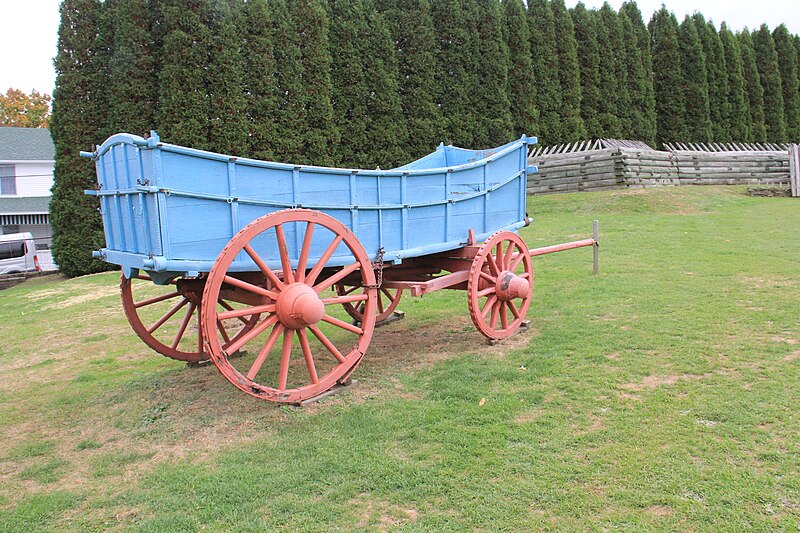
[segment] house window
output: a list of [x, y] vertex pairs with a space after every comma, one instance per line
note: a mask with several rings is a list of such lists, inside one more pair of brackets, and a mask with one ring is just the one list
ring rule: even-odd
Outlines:
[[15, 165], [0, 165], [0, 195], [16, 195], [17, 193], [16, 186]]
[[20, 227], [19, 225], [5, 225], [3, 226], [2, 227], [2, 233], [8, 235], [6, 234], [10, 234], [19, 233]]

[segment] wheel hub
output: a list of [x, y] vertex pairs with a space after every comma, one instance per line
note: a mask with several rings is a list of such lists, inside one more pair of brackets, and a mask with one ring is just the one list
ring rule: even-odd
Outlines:
[[496, 293], [499, 300], [504, 301], [509, 301], [518, 298], [523, 298], [529, 294], [530, 289], [530, 285], [527, 280], [509, 271], [504, 271], [497, 277], [496, 288]]
[[324, 304], [312, 287], [303, 283], [299, 282], [287, 286], [280, 294], [276, 302], [276, 311], [281, 322], [288, 328], [296, 330], [315, 324], [321, 320], [324, 314]]

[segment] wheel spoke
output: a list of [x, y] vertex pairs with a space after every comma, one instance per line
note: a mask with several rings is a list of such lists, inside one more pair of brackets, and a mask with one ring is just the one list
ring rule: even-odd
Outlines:
[[290, 284], [294, 282], [294, 277], [290, 262], [289, 254], [282, 225], [275, 225], [275, 229], [280, 255], [285, 283]]
[[181, 294], [179, 291], [175, 291], [166, 294], [154, 297], [144, 300], [134, 304], [134, 308], [136, 309], [156, 303], [179, 296]]
[[362, 287], [356, 285], [356, 286], [351, 287], [351, 288], [344, 291], [344, 295], [348, 295], [351, 294], [358, 289]]
[[283, 331], [285, 327], [282, 323], [277, 323], [273, 329], [252, 365], [246, 376], [248, 380], [253, 380], [261, 368], [268, 355], [272, 349], [278, 337]]
[[305, 272], [307, 265], [314, 228], [314, 222], [308, 222], [305, 233], [297, 268], [297, 281], [303, 282], [305, 278]]
[[259, 295], [266, 296], [274, 300], [277, 299], [278, 294], [277, 293], [252, 284], [231, 276], [225, 275], [224, 278], [224, 282], [229, 284]]
[[230, 344], [231, 340], [228, 334], [224, 325], [221, 320], [217, 319], [217, 328], [219, 332], [222, 336], [225, 341], [226, 346], [229, 342]]
[[177, 302], [173, 307], [149, 328], [146, 330], [151, 334], [164, 324], [168, 320], [174, 315], [185, 305], [190, 302], [185, 296], [181, 301]]
[[312, 385], [318, 383], [319, 381], [313, 357], [312, 356], [311, 350], [305, 329], [297, 330], [299, 340], [309, 373]]
[[515, 270], [523, 260], [527, 254], [527, 250], [520, 250], [514, 255], [514, 259], [509, 267], [509, 271], [514, 272]]
[[511, 270], [510, 268], [511, 262], [513, 258], [513, 252], [515, 245], [514, 241], [509, 241], [508, 247], [504, 255], [505, 267], [506, 270]]
[[327, 278], [315, 286], [314, 289], [318, 294], [339, 281], [360, 267], [360, 263], [356, 262], [342, 269], [333, 275]]
[[516, 306], [513, 302], [513, 301], [508, 300], [506, 303], [514, 316], [517, 320], [520, 316], [520, 314]]
[[530, 272], [526, 272], [519, 274], [518, 277], [525, 279], [527, 279], [531, 277], [530, 274]]
[[490, 320], [489, 324], [491, 329], [495, 329], [497, 321], [499, 308], [502, 302], [498, 301], [493, 304], [491, 309], [491, 313]]
[[229, 311], [218, 313], [219, 319], [223, 320], [231, 318], [240, 318], [245, 316], [249, 316], [262, 313], [273, 313], [276, 309], [276, 304], [269, 304], [238, 309], [233, 309]]
[[326, 314], [322, 316], [322, 320], [331, 324], [339, 327], [346, 330], [360, 335], [363, 334], [363, 329]]
[[383, 298], [381, 294], [379, 293], [377, 298], [377, 302], [378, 310], [379, 314], [384, 312], [384, 307]]
[[316, 324], [308, 326], [312, 332], [317, 338], [340, 363], [345, 363], [345, 358], [335, 346], [324, 334], [319, 328]]
[[486, 259], [493, 276], [498, 276], [500, 271], [490, 249], [486, 256]]
[[248, 243], [243, 248], [244, 250], [275, 287], [280, 290], [284, 288], [284, 284], [255, 251]]
[[268, 317], [249, 331], [244, 334], [229, 345], [230, 346], [225, 347], [224, 353], [227, 355], [234, 353], [251, 340], [259, 335], [278, 321], [278, 316], [276, 314]]
[[358, 294], [356, 295], [347, 295], [328, 298], [322, 299], [323, 304], [327, 305], [336, 304], [352, 303], [353, 302], [364, 301], [368, 299], [368, 294]]
[[152, 281], [152, 279], [150, 276], [141, 274], [137, 274], [134, 279], [138, 279], [148, 281]]
[[497, 294], [492, 294], [486, 300], [484, 308], [480, 311], [481, 317], [485, 320], [486, 317], [496, 301], [497, 301]]
[[396, 295], [392, 295], [386, 288], [381, 287], [380, 290], [383, 294], [385, 294], [388, 299], [393, 303], [394, 302], [396, 297], [397, 297], [397, 293], [394, 294]]
[[289, 366], [294, 330], [286, 329], [283, 334], [283, 339], [282, 350], [279, 373], [279, 379], [278, 390], [285, 390], [287, 386]]
[[[496, 253], [494, 259], [495, 259], [496, 267], [499, 269], [504, 269], [505, 265], [504, 259], [503, 244], [502, 240], [496, 245]], [[489, 255], [490, 256], [492, 255], [490, 250]]]
[[193, 302], [190, 302], [187, 310], [181, 322], [178, 330], [173, 340], [171, 347], [172, 349], [176, 349], [179, 343], [185, 332], [193, 313], [196, 306]]
[[331, 243], [326, 249], [314, 267], [306, 278], [305, 283], [313, 286], [319, 274], [322, 270], [339, 245], [343, 240], [343, 236], [338, 233]]
[[508, 329], [508, 318], [507, 307], [504, 302], [500, 302], [500, 315], [501, 325], [503, 330]]
[[480, 277], [492, 284], [494, 284], [497, 282], [497, 278], [493, 276], [491, 276], [485, 272], [480, 270], [479, 275]]
[[[234, 311], [234, 308], [229, 304], [220, 298], [218, 298], [218, 303], [224, 308], [229, 311]], [[248, 322], [248, 321], [241, 317], [237, 317], [237, 319], [247, 326]]]
[[478, 298], [484, 297], [496, 292], [496, 288], [495, 286], [491, 286], [478, 292], [477, 295]]

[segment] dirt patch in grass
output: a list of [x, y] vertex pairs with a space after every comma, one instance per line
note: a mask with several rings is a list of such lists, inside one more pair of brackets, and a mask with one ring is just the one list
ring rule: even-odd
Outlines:
[[43, 307], [42, 311], [64, 309], [70, 307], [77, 306], [98, 300], [106, 297], [117, 296], [119, 295], [119, 288], [115, 286], [105, 286], [95, 288], [92, 291], [70, 297], [62, 301], [52, 303]]
[[401, 526], [415, 523], [419, 516], [419, 510], [409, 506], [400, 506], [384, 500], [375, 498], [368, 494], [361, 494], [349, 501], [348, 505], [355, 509], [358, 529], [365, 529], [369, 526], [375, 527], [379, 531], [384, 531]]
[[714, 375], [713, 373], [701, 374], [666, 375], [662, 376], [656, 375], [651, 375], [644, 378], [641, 382], [633, 383], [627, 383], [620, 385], [620, 388], [632, 391], [639, 392], [648, 389], [655, 389], [661, 386], [672, 385], [680, 381], [687, 380], [695, 380], [700, 379]]
[[660, 517], [669, 516], [672, 512], [672, 508], [667, 505], [653, 505], [646, 508], [644, 512], [650, 515]]

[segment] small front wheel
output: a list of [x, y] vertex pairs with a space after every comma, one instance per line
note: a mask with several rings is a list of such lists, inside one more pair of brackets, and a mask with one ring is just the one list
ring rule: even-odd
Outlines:
[[524, 241], [519, 235], [508, 231], [501, 231], [494, 234], [482, 244], [473, 261], [470, 271], [467, 290], [470, 315], [477, 329], [488, 338], [497, 340], [505, 338], [516, 332], [525, 317], [531, 302], [533, 289], [534, 275], [531, 257]]

